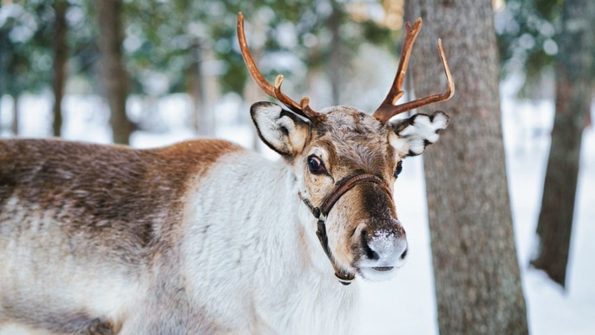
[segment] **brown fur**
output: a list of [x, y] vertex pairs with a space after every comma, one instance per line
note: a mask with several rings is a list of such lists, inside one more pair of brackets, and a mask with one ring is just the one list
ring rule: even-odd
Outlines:
[[[64, 229], [103, 237], [95, 240], [110, 244], [123, 260], [132, 261], [129, 257], [139, 256], [139, 252], [156, 243], [154, 239], [157, 230], [167, 230], [172, 228], [160, 225], [158, 218], [163, 216], [172, 218], [178, 215], [180, 202], [191, 177], [199, 178], [221, 155], [242, 149], [226, 141], [208, 140], [188, 141], [160, 149], [136, 150], [125, 147], [75, 143], [55, 140], [10, 140], [0, 142], [0, 210], [9, 197], [16, 197], [26, 207], [36, 211], [53, 211], [54, 219], [68, 224]], [[10, 217], [3, 209], [0, 216], [0, 222]], [[28, 229], [22, 225], [16, 229]], [[168, 223], [176, 222], [170, 219]]]
[[[313, 148], [323, 148], [328, 154], [328, 160], [324, 162], [329, 175], [315, 175], [305, 172], [305, 180], [311, 191], [310, 200], [315, 204], [320, 204], [325, 196], [333, 190], [335, 183], [344, 178], [356, 174], [373, 174], [393, 185], [395, 180], [394, 173], [397, 163], [401, 158], [396, 156], [394, 149], [388, 142], [389, 132], [394, 131], [385, 124], [351, 107], [340, 106], [329, 109], [325, 116], [324, 121], [314, 124], [309, 139], [302, 152], [303, 157], [297, 159], [305, 159]], [[336, 205], [335, 212], [347, 213], [343, 221], [346, 226], [341, 228], [345, 241], [352, 239], [351, 243], [342, 243], [341, 257], [355, 263], [365, 252], [360, 240], [353, 237], [356, 228], [361, 221], [366, 221], [366, 231], [371, 232], [381, 229], [392, 231], [398, 236], [404, 236], [405, 233], [401, 225], [397, 223], [397, 213], [393, 200], [376, 184], [360, 184], [343, 196]]]
[[[103, 269], [112, 273], [124, 271], [136, 278], [141, 275], [143, 269], [157, 262], [166, 263], [176, 259], [175, 245], [180, 239], [182, 208], [187, 187], [198, 185], [201, 178], [221, 156], [243, 149], [228, 142], [215, 140], [200, 140], [184, 142], [160, 149], [138, 150], [125, 147], [75, 143], [55, 140], [0, 140], [0, 243], [4, 238], [16, 241], [23, 240], [40, 255], [48, 254], [48, 261], [54, 262], [63, 257], [80, 264], [95, 263], [99, 275]], [[0, 291], [0, 313], [26, 324], [63, 333], [92, 334], [117, 334], [117, 327], [111, 323], [119, 320], [102, 320], [96, 315], [89, 316], [83, 311], [64, 310], [58, 315], [17, 292], [5, 296]], [[156, 277], [154, 292], [170, 290], [158, 284]], [[171, 269], [167, 274], [174, 276], [179, 269]], [[36, 267], [40, 260], [30, 260]], [[35, 276], [45, 275], [43, 271]]]
[[[334, 183], [348, 176], [358, 173], [366, 173], [375, 175], [387, 181], [389, 185], [393, 184], [394, 178], [393, 174], [397, 161], [391, 146], [387, 142], [389, 128], [380, 122], [350, 107], [340, 106], [328, 112], [324, 123], [315, 125], [311, 138], [304, 149], [305, 154], [313, 147], [322, 147], [329, 153], [329, 159], [325, 164]], [[317, 176], [306, 173], [311, 184], [326, 184], [323, 180], [328, 176]], [[391, 209], [394, 214], [394, 206], [390, 200], [382, 210]], [[313, 198], [313, 203], [318, 203], [323, 199]], [[322, 197], [328, 192], [321, 192]], [[363, 207], [358, 202], [357, 208]]]
[[344, 173], [364, 172], [374, 174], [387, 180], [392, 180], [393, 167], [397, 164], [390, 146], [387, 142], [389, 128], [380, 122], [352, 108], [342, 106], [325, 114], [327, 117], [325, 122], [316, 126], [314, 130], [314, 134], [309, 146], [319, 145], [325, 147], [332, 153], [331, 161], [327, 164], [331, 167], [340, 169], [345, 171], [335, 171], [339, 174]]
[[[75, 143], [53, 140], [0, 140], [0, 241], [28, 241], [21, 248], [35, 256], [28, 258], [13, 254], [15, 260], [26, 263], [24, 276], [36, 278], [50, 277], [58, 285], [70, 269], [85, 269], [80, 278], [95, 283], [93, 288], [120, 282], [123, 288], [141, 284], [151, 294], [141, 297], [145, 317], [118, 314], [118, 306], [113, 314], [104, 315], [111, 307], [95, 310], [80, 310], [81, 305], [63, 304], [64, 299], [57, 295], [50, 296], [56, 306], [72, 306], [46, 312], [40, 302], [45, 299], [32, 300], [25, 291], [3, 296], [0, 291], [0, 314], [29, 325], [66, 332], [115, 332], [118, 327], [149, 333], [157, 329], [174, 329], [205, 332], [226, 331], [225, 325], [217, 323], [201, 305], [192, 305], [187, 298], [181, 243], [186, 240], [182, 233], [190, 199], [189, 189], [195, 195], [200, 193], [201, 180], [217, 160], [225, 155], [244, 150], [228, 142], [213, 140], [188, 141], [160, 149], [138, 150], [125, 147]], [[307, 124], [294, 117], [296, 135], [286, 136], [293, 153], [284, 157], [297, 176], [303, 177], [307, 199], [317, 206], [334, 190], [338, 181], [356, 174], [372, 174], [393, 185], [395, 168], [400, 159], [389, 140], [394, 131], [390, 126], [350, 107], [338, 106], [327, 109], [323, 121]], [[342, 267], [357, 268], [358, 261], [373, 257], [367, 243], [376, 234], [404, 238], [405, 233], [398, 221], [393, 199], [381, 186], [370, 183], [360, 183], [342, 196], [329, 214], [328, 235], [333, 254]], [[318, 174], [310, 173], [306, 164], [309, 154], [319, 155], [329, 173]], [[61, 266], [60, 261], [64, 256], [69, 262], [58, 277], [48, 272]], [[13, 282], [1, 286], [5, 291], [26, 290]], [[122, 309], [127, 310], [141, 298], [132, 297]], [[19, 271], [19, 266], [12, 261], [4, 271]], [[43, 280], [33, 279], [29, 286], [43, 286]], [[100, 279], [109, 271], [109, 279]], [[208, 223], [203, 228], [203, 235], [209, 227]], [[270, 104], [259, 107], [271, 108]]]

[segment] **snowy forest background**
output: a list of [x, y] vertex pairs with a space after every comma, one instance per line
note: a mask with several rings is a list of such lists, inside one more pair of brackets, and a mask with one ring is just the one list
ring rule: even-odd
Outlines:
[[[259, 64], [270, 80], [279, 72], [286, 76], [284, 88], [293, 96], [309, 95], [315, 108], [344, 103], [371, 112], [384, 97], [396, 70], [407, 5], [404, 1], [364, 1], [304, 0], [282, 1], [97, 0], [0, 0], [0, 135], [4, 137], [53, 137], [101, 143], [122, 143], [141, 148], [160, 146], [195, 137], [217, 137], [231, 140], [276, 159], [275, 154], [260, 144], [249, 118], [249, 105], [260, 100], [268, 100], [247, 75], [235, 37], [236, 13], [241, 10], [246, 16], [248, 41]], [[520, 269], [529, 325], [532, 334], [595, 334], [595, 244], [589, 239], [595, 236], [595, 133], [591, 122], [593, 111], [595, 40], [591, 33], [587, 51], [590, 67], [580, 69], [590, 77], [589, 86], [581, 88], [589, 109], [580, 112], [579, 139], [582, 133], [576, 197], [570, 222], [564, 222], [571, 232], [568, 262], [562, 282], [529, 264], [538, 256], [539, 240], [535, 231], [542, 209], [542, 196], [556, 107], [557, 63], [564, 61], [560, 54], [564, 7], [590, 0], [493, 0], [492, 5], [501, 65], [499, 85], [508, 187], [510, 196], [517, 258]], [[407, 264], [391, 282], [365, 284], [361, 334], [436, 334], [439, 328], [422, 157], [405, 160], [404, 169], [397, 183], [396, 202], [409, 239], [411, 252]], [[591, 23], [595, 22], [595, 12], [590, 4]], [[442, 150], [439, 143], [428, 150]]]

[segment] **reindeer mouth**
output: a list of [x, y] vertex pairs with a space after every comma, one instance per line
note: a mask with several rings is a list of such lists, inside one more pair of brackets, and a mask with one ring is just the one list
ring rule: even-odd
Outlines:
[[375, 267], [359, 267], [357, 272], [362, 278], [366, 280], [375, 282], [380, 281], [385, 281], [394, 278], [397, 272], [398, 266], [377, 266]]

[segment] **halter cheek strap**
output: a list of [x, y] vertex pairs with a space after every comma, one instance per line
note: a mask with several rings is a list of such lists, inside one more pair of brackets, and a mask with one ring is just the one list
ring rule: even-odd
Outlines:
[[318, 207], [313, 206], [309, 200], [305, 198], [299, 192], [299, 196], [309, 209], [317, 220], [317, 230], [316, 234], [325, 253], [329, 259], [335, 271], [335, 275], [341, 284], [345, 285], [349, 285], [356, 275], [341, 268], [337, 265], [332, 253], [329, 248], [325, 222], [329, 213], [337, 201], [346, 193], [358, 184], [365, 183], [373, 183], [379, 185], [392, 199], [392, 194], [388, 185], [383, 179], [371, 174], [357, 174], [343, 179], [336, 183], [334, 190], [323, 199], [322, 204]]

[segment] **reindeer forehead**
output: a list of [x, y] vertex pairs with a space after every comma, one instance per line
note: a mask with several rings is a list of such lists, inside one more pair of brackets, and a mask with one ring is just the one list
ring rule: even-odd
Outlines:
[[324, 121], [317, 125], [316, 130], [320, 136], [329, 135], [338, 140], [354, 140], [371, 139], [376, 138], [386, 140], [386, 133], [388, 129], [384, 124], [373, 117], [355, 108], [347, 106], [334, 106], [323, 110], [325, 117]]
[[359, 168], [367, 170], [374, 170], [385, 165], [388, 144], [387, 137], [388, 127], [371, 116], [354, 108], [345, 106], [338, 106], [325, 109], [325, 120], [316, 126], [313, 145], [322, 147], [329, 152], [330, 158], [333, 163], [345, 164], [350, 165], [354, 168]]

